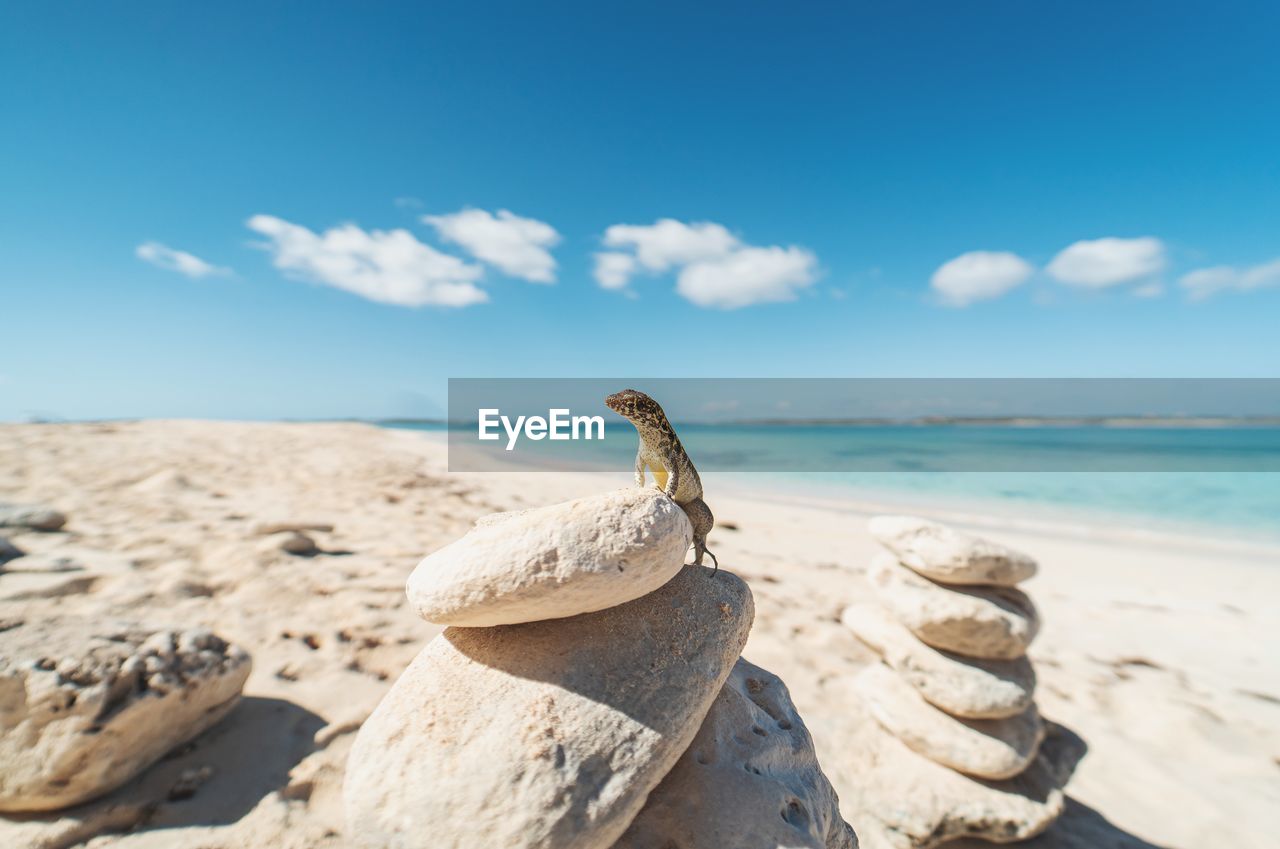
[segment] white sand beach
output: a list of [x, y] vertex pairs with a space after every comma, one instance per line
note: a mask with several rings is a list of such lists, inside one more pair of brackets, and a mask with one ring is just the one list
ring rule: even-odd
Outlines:
[[[404, 581], [420, 558], [463, 534], [478, 517], [631, 485], [630, 469], [599, 475], [539, 473], [449, 474], [439, 436], [360, 425], [174, 421], [0, 426], [0, 501], [46, 504], [68, 515], [61, 532], [0, 531], [27, 554], [0, 568], [0, 621], [29, 620], [69, 613], [209, 628], [248, 651], [254, 663], [241, 703], [225, 720], [106, 797], [57, 813], [0, 818], [0, 845], [17, 847], [344, 847], [341, 794], [344, 763], [356, 730], [422, 645], [439, 630], [418, 618], [405, 602]], [[1069, 811], [1049, 832], [1025, 845], [1040, 847], [1223, 847], [1265, 849], [1274, 845], [1280, 787], [1280, 551], [1213, 540], [1127, 536], [1113, 528], [1021, 524], [990, 516], [968, 518], [971, 528], [1035, 556], [1041, 571], [1028, 584], [1046, 624], [1029, 653], [1039, 672], [1041, 712], [1081, 736], [1090, 748], [1069, 785]], [[814, 738], [820, 762], [841, 796], [857, 763], [848, 762], [850, 680], [873, 656], [840, 622], [841, 609], [868, 596], [864, 573], [877, 547], [865, 528], [874, 504], [778, 497], [706, 475], [703, 482], [719, 523], [710, 540], [722, 567], [747, 580], [755, 597], [756, 619], [743, 656], [783, 677]], [[332, 531], [309, 531], [320, 552], [302, 557], [280, 550], [281, 536], [261, 533], [270, 524], [332, 525]]]

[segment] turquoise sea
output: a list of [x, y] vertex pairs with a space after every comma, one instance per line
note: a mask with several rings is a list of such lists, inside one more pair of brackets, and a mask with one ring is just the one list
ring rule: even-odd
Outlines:
[[[1202, 534], [1249, 541], [1280, 542], [1280, 427], [1170, 427], [895, 425], [679, 424], [682, 441], [705, 478], [726, 472], [725, 480], [768, 486], [798, 494], [935, 505], [959, 510], [1004, 512], [1065, 521], [1119, 521], [1134, 528]], [[499, 459], [546, 471], [596, 469], [631, 470], [637, 437], [629, 425], [610, 422], [603, 441], [521, 443], [519, 452], [496, 451]], [[474, 438], [474, 429], [458, 428], [450, 435], [451, 466], [457, 468], [453, 451]], [[384, 422], [386, 426], [445, 432], [440, 423]]]

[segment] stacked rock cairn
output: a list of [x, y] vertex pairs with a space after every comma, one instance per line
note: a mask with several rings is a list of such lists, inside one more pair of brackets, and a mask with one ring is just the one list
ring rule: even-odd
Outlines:
[[1063, 810], [1063, 786], [1083, 751], [1079, 738], [1041, 718], [1034, 700], [1036, 674], [1025, 653], [1039, 630], [1039, 616], [1029, 597], [1016, 586], [1037, 573], [1037, 563], [1025, 554], [924, 519], [899, 515], [872, 518], [869, 531], [886, 548], [872, 562], [869, 575], [878, 604], [858, 603], [844, 610], [842, 622], [881, 659], [857, 676], [853, 686], [874, 723], [867, 723], [854, 744], [862, 771], [851, 809], [864, 846], [921, 849], [961, 836], [1004, 842], [1028, 838], [1046, 829]]
[[408, 600], [422, 618], [448, 627], [420, 652], [360, 729], [348, 762], [343, 794], [350, 842], [371, 849], [670, 849], [773, 849], [777, 846], [850, 849], [858, 845], [783, 682], [739, 657], [755, 615], [750, 589], [731, 572], [683, 565], [693, 532], [684, 511], [658, 490], [634, 488], [542, 508], [483, 517], [465, 536], [422, 560], [407, 582]]

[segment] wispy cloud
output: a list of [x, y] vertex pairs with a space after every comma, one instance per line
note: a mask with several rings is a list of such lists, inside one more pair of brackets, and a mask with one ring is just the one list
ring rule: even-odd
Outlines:
[[435, 229], [442, 240], [459, 245], [477, 259], [494, 266], [510, 276], [538, 283], [555, 283], [557, 265], [549, 250], [560, 242], [561, 237], [551, 225], [536, 219], [521, 217], [506, 210], [499, 210], [496, 215], [482, 209], [466, 209], [452, 214], [423, 216], [422, 220]]
[[345, 224], [320, 233], [273, 216], [259, 214], [249, 219], [246, 226], [270, 239], [261, 246], [271, 252], [274, 266], [297, 278], [347, 291], [376, 302], [411, 307], [430, 305], [460, 307], [487, 301], [488, 295], [474, 283], [484, 275], [482, 268], [428, 246], [404, 229], [367, 231], [354, 224]]
[[1011, 252], [973, 251], [961, 255], [943, 264], [932, 275], [930, 285], [946, 304], [959, 307], [976, 302], [1000, 297], [1025, 282], [1034, 272], [1034, 268], [1025, 260]]
[[632, 254], [617, 252], [600, 252], [595, 255], [595, 267], [594, 276], [601, 287], [608, 289], [622, 289], [626, 287], [638, 267], [638, 262]]
[[155, 241], [141, 243], [135, 250], [135, 254], [138, 258], [164, 270], [173, 271], [194, 279], [213, 276], [229, 276], [233, 272], [228, 268], [216, 266], [190, 253], [174, 249]]
[[762, 247], [745, 244], [722, 225], [712, 222], [685, 223], [674, 219], [661, 219], [651, 225], [613, 225], [606, 230], [602, 243], [612, 250], [595, 254], [595, 278], [604, 289], [625, 289], [634, 275], [642, 271], [655, 274], [677, 269], [676, 292], [692, 303], [707, 308], [734, 309], [760, 303], [794, 300], [797, 292], [812, 285], [817, 277], [817, 259], [809, 250], [795, 246], [774, 246]]
[[1094, 240], [1078, 241], [1059, 252], [1047, 266], [1046, 271], [1057, 280], [1066, 284], [1091, 289], [1102, 289], [1147, 278], [1163, 270], [1166, 264], [1165, 247], [1162, 241], [1153, 237], [1127, 238], [1106, 237]]
[[1187, 291], [1192, 300], [1200, 300], [1222, 291], [1248, 291], [1276, 286], [1280, 286], [1280, 258], [1269, 262], [1245, 268], [1239, 268], [1231, 266], [1218, 266], [1194, 270], [1182, 276], [1178, 284]]

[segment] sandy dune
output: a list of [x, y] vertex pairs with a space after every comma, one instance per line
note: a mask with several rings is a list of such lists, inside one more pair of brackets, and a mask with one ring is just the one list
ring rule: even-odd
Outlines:
[[[3, 533], [29, 554], [0, 569], [0, 620], [76, 612], [210, 628], [247, 649], [255, 659], [244, 702], [221, 724], [106, 798], [51, 816], [0, 819], [0, 846], [342, 847], [339, 790], [352, 733], [434, 629], [414, 616], [404, 599], [404, 580], [421, 556], [457, 537], [484, 513], [528, 507], [629, 484], [630, 470], [598, 475], [447, 474], [443, 441], [430, 435], [351, 424], [263, 424], [151, 421], [140, 423], [0, 426], [0, 500], [46, 503], [70, 516], [64, 532]], [[1031, 845], [1042, 847], [1271, 847], [1280, 794], [1280, 552], [1199, 541], [1140, 539], [1086, 529], [1032, 530], [988, 517], [979, 529], [1039, 558], [1041, 574], [1026, 585], [1045, 618], [1045, 629], [1032, 648], [1043, 713], [1081, 735], [1091, 748], [1070, 786], [1073, 802], [1065, 819]], [[858, 765], [841, 759], [850, 721], [848, 681], [871, 657], [838, 620], [842, 607], [867, 596], [863, 573], [876, 547], [864, 528], [870, 506], [778, 498], [708, 475], [708, 499], [722, 524], [710, 539], [722, 565], [750, 581], [758, 615], [744, 656], [784, 677], [837, 790]], [[333, 524], [332, 532], [310, 532], [321, 553], [303, 557], [280, 550], [281, 537], [259, 533], [267, 523]]]

